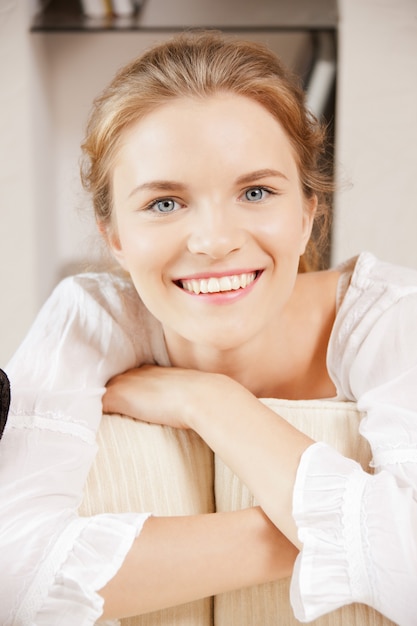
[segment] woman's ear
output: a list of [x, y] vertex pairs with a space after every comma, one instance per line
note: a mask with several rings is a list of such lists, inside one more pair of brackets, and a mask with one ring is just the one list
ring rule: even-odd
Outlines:
[[302, 227], [302, 238], [300, 255], [304, 254], [309, 240], [311, 236], [313, 226], [318, 204], [318, 199], [316, 194], [312, 194], [311, 198], [306, 198], [304, 202], [304, 207], [302, 219], [303, 220]]
[[106, 224], [103, 222], [98, 222], [97, 225], [99, 231], [110, 251], [113, 256], [121, 266], [121, 267], [127, 271], [124, 256], [119, 237], [117, 230], [113, 224]]

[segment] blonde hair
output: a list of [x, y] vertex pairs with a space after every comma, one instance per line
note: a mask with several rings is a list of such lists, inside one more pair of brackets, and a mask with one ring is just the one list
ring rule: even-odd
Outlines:
[[203, 98], [221, 91], [249, 97], [259, 103], [275, 117], [283, 127], [292, 145], [304, 194], [308, 198], [317, 195], [318, 207], [316, 215], [315, 234], [300, 262], [300, 271], [317, 269], [320, 258], [320, 240], [326, 240], [328, 232], [328, 197], [332, 190], [331, 178], [323, 166], [323, 157], [325, 153], [325, 130], [306, 109], [304, 92], [296, 78], [269, 49], [260, 44], [232, 39], [218, 32], [208, 31], [181, 34], [166, 42], [152, 48], [120, 70], [110, 84], [94, 102], [87, 127], [85, 140], [82, 146], [84, 157], [81, 167], [81, 178], [85, 189], [91, 193], [97, 223], [104, 225], [111, 223], [112, 205], [110, 180], [112, 165], [120, 143], [120, 138], [125, 129], [151, 111], [172, 99], [184, 97]]

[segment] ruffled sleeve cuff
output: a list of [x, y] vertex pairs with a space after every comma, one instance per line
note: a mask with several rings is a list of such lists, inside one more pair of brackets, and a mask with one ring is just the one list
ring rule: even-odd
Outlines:
[[291, 583], [291, 602], [295, 616], [300, 622], [308, 622], [352, 602], [369, 602], [371, 595], [363, 550], [361, 512], [364, 488], [369, 477], [355, 461], [346, 458], [324, 443], [316, 443], [309, 447], [303, 455], [298, 469], [293, 497], [293, 513], [298, 529], [299, 540], [304, 545], [297, 558]]
[[[99, 620], [103, 610], [103, 600], [98, 593], [114, 576], [120, 568], [135, 539], [140, 533], [149, 514], [103, 514], [88, 518], [77, 518], [70, 523], [39, 570], [37, 575], [26, 596], [15, 619], [15, 623], [36, 624], [36, 626], [48, 626], [55, 624], [61, 626], [91, 626]], [[102, 624], [117, 624], [117, 622], [102, 622]]]

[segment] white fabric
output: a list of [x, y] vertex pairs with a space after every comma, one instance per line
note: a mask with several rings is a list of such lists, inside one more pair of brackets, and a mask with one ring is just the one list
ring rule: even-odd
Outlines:
[[[162, 364], [167, 364], [159, 327], [136, 306], [138, 302], [128, 281], [104, 275], [86, 275], [81, 277], [68, 279], [59, 286], [44, 307], [29, 334], [7, 368], [13, 389], [10, 416], [0, 445], [0, 621], [1, 625], [76, 626], [93, 625], [102, 613], [102, 601], [96, 592], [117, 572], [135, 537], [140, 531], [147, 515], [104, 515], [78, 520], [77, 511], [89, 470], [96, 453], [95, 435], [101, 420], [101, 399], [106, 381], [113, 375], [133, 366], [139, 361], [149, 361], [152, 357]], [[117, 321], [123, 318], [123, 327]]]
[[351, 602], [361, 602], [372, 606], [401, 626], [411, 626], [417, 623], [417, 326], [417, 272], [379, 262], [368, 253], [359, 257], [348, 288], [339, 309], [328, 349], [328, 369], [338, 389], [339, 399], [356, 400], [358, 409], [366, 414], [360, 425], [360, 432], [369, 442], [373, 455], [374, 476], [364, 473], [359, 465], [320, 443], [311, 446], [303, 456], [299, 468], [294, 493], [294, 515], [299, 527], [299, 536], [304, 545], [297, 561], [292, 583], [292, 601], [295, 614], [300, 621], [309, 621], [324, 613]]
[[[147, 313], [127, 280], [104, 274], [90, 274], [65, 280], [46, 303], [27, 338], [6, 369], [12, 384], [12, 410], [0, 448], [0, 621], [4, 626], [34, 624], [42, 626], [52, 622], [58, 626], [91, 625], [101, 616], [101, 601], [96, 591], [115, 574], [147, 515], [100, 515], [83, 519], [75, 515], [82, 496], [82, 489], [95, 454], [95, 435], [101, 420], [101, 398], [105, 382], [116, 373], [145, 362], [169, 365], [160, 325]], [[301, 461], [294, 493], [294, 513], [304, 547], [298, 559], [292, 583], [292, 601], [297, 619], [307, 621], [349, 602], [367, 602], [402, 626], [414, 624], [417, 605], [416, 493], [417, 405], [416, 390], [417, 370], [417, 273], [382, 264], [366, 253], [359, 257], [350, 285], [341, 302], [328, 351], [329, 370], [338, 390], [338, 399], [354, 400], [367, 415], [360, 428], [373, 450], [376, 476], [368, 476], [357, 464], [320, 443], [310, 446]]]

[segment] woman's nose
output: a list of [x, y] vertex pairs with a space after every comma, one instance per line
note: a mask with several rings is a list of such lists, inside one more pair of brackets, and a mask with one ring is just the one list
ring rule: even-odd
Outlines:
[[232, 252], [241, 248], [245, 240], [245, 233], [242, 225], [231, 212], [224, 208], [211, 208], [209, 207], [205, 210], [197, 211], [195, 217], [188, 239], [188, 249], [193, 254], [204, 254], [214, 259], [218, 259], [223, 258]]

